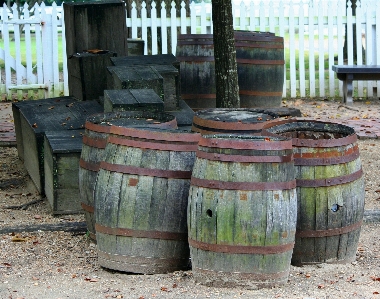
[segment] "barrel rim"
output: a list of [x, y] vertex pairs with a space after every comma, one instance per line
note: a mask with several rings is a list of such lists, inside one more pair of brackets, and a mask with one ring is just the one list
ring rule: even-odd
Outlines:
[[[317, 139], [319, 140], [296, 138], [291, 138], [292, 140], [293, 146], [300, 147], [318, 147], [325, 148], [341, 146], [357, 143], [357, 136], [354, 129], [352, 127], [334, 122], [324, 121], [320, 121], [312, 119], [288, 119], [284, 120], [280, 120], [275, 120], [268, 122], [264, 123], [262, 131], [262, 135], [273, 136], [281, 136], [276, 133], [271, 132], [270, 130], [277, 126], [290, 124], [295, 123], [301, 124], [306, 123], [314, 123], [318, 125], [331, 125], [337, 128], [343, 129], [347, 131], [347, 136], [331, 139]], [[336, 132], [332, 130], [326, 132]], [[318, 132], [323, 132], [321, 131], [315, 131]], [[344, 133], [343, 131], [339, 133]]]

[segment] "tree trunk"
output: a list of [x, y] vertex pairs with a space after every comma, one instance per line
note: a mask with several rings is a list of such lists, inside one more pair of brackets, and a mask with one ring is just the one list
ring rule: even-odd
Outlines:
[[215, 63], [215, 73], [216, 95], [216, 108], [239, 108], [240, 106], [239, 92], [236, 57], [236, 52], [234, 40], [234, 36], [232, 10], [231, 0], [212, 0], [213, 33], [214, 51]]

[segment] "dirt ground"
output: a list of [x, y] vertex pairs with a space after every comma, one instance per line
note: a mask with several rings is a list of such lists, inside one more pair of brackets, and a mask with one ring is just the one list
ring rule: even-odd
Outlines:
[[[138, 299], [159, 298], [327, 298], [380, 298], [380, 222], [370, 222], [363, 224], [355, 262], [344, 264], [322, 264], [299, 267], [291, 267], [288, 283], [280, 287], [265, 289], [251, 290], [236, 288], [218, 288], [206, 287], [194, 281], [191, 270], [159, 275], [136, 275], [107, 270], [99, 266], [97, 260], [96, 246], [85, 233], [56, 231], [12, 232], [0, 234], [0, 299], [22, 298], [26, 299], [101, 298], [134, 298]], [[70, 215], [52, 216], [48, 202], [37, 193], [22, 164], [18, 158], [16, 148], [1, 147], [0, 152], [0, 231], [6, 228], [32, 225], [73, 223], [84, 220], [83, 215]], [[380, 102], [376, 100], [369, 102], [355, 102], [354, 108], [340, 107], [338, 102], [326, 101], [294, 100], [296, 101], [284, 101], [283, 105], [300, 109], [304, 116], [318, 119], [355, 118], [365, 119], [372, 118], [380, 119]], [[379, 139], [367, 139], [358, 141], [366, 182], [366, 210], [380, 210], [380, 178]], [[35, 201], [35, 203], [18, 209], [11, 206], [19, 206]]]

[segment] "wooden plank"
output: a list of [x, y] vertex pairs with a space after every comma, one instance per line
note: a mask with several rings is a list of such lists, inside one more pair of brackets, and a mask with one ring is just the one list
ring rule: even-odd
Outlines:
[[159, 111], [164, 112], [164, 104], [160, 97], [155, 93], [153, 89], [125, 89], [121, 90], [104, 90], [104, 112], [122, 111], [137, 110], [142, 110]]
[[128, 55], [127, 39], [126, 16], [125, 3], [115, 0], [103, 2], [65, 2], [63, 6], [65, 18], [66, 38], [66, 54], [69, 56], [75, 53], [80, 53], [86, 50], [93, 49], [97, 49], [108, 50], [116, 53], [121, 56]]
[[81, 154], [82, 144], [82, 137], [84, 130], [67, 130], [65, 131], [49, 131], [45, 132], [44, 145], [44, 166], [45, 188], [45, 193], [51, 207], [53, 214], [81, 213], [82, 209], [80, 205], [78, 176], [79, 168], [79, 159]]

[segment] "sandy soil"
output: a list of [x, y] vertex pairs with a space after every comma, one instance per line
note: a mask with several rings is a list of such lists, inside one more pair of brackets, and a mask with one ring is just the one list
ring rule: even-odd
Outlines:
[[[138, 299], [157, 298], [332, 298], [380, 298], [380, 249], [378, 245], [380, 241], [380, 223], [365, 223], [362, 227], [361, 235], [355, 261], [347, 264], [322, 264], [299, 267], [291, 266], [289, 280], [284, 286], [267, 289], [250, 290], [238, 288], [219, 288], [207, 287], [195, 281], [191, 271], [181, 271], [167, 274], [147, 275], [138, 275], [118, 272], [105, 269], [99, 266], [97, 259], [96, 245], [83, 233], [56, 231], [14, 232], [0, 234], [0, 298], [49, 299], [78, 298], [134, 298]], [[82, 215], [74, 215], [52, 216], [46, 199], [40, 198], [17, 156], [17, 149], [2, 147], [0, 151], [0, 229], [25, 225], [72, 223], [85, 220]], [[283, 102], [286, 106], [299, 108], [306, 117], [336, 119], [338, 110], [341, 117], [378, 117], [380, 108], [378, 100], [367, 104], [365, 102], [355, 103], [354, 109], [338, 108], [339, 103], [327, 101], [314, 101], [299, 100]], [[366, 210], [380, 210], [380, 167], [379, 150], [380, 140], [359, 140], [360, 152], [366, 179]], [[12, 206], [19, 206], [33, 201], [38, 202], [22, 209], [8, 208]]]

